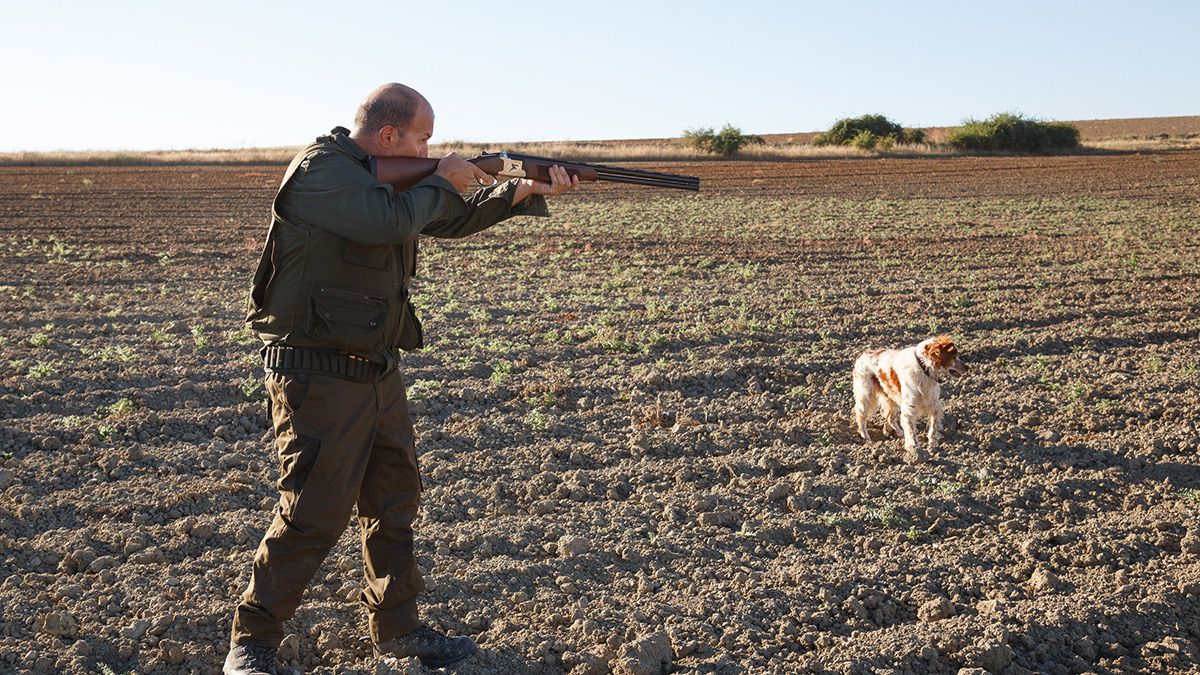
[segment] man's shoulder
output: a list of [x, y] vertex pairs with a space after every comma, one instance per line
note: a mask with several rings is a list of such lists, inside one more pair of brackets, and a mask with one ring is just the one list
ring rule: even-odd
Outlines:
[[319, 136], [311, 143], [306, 146], [298, 153], [297, 158], [304, 159], [319, 156], [341, 156], [359, 163], [363, 162], [368, 155], [349, 138], [349, 131], [342, 127], [336, 127], [327, 134]]
[[322, 137], [300, 151], [293, 161], [299, 164], [297, 173], [302, 177], [326, 179], [333, 178], [339, 183], [350, 179], [354, 182], [374, 180], [363, 159], [350, 152], [336, 139]]

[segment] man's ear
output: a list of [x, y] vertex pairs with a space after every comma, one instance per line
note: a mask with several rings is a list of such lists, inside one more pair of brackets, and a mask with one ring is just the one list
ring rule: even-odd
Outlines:
[[399, 140], [400, 135], [398, 130], [393, 125], [383, 125], [377, 133], [377, 139], [382, 146], [389, 149], [395, 145]]

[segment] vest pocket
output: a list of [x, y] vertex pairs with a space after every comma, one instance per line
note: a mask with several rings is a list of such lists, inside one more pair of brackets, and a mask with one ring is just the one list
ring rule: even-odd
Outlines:
[[307, 335], [327, 346], [359, 354], [372, 354], [385, 349], [387, 319], [389, 314], [389, 304], [387, 299], [364, 290], [350, 287], [321, 284], [316, 287], [311, 297], [311, 308], [307, 330]]

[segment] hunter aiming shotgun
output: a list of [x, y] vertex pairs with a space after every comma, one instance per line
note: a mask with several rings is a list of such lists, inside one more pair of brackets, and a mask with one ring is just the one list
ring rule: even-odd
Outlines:
[[[505, 152], [495, 153], [485, 153], [467, 160], [488, 174], [501, 178], [527, 178], [550, 183], [549, 169], [556, 164], [566, 170], [569, 176], [578, 176], [580, 181], [602, 181], [699, 191], [699, 178], [694, 177], [559, 160]], [[371, 157], [378, 180], [391, 184], [398, 191], [406, 190], [436, 171], [439, 159], [433, 158], [398, 157]]]

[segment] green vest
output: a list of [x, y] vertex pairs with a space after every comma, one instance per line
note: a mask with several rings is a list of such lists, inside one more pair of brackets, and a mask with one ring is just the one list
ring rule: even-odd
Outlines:
[[265, 343], [334, 349], [365, 357], [391, 368], [394, 363], [394, 349], [413, 350], [423, 346], [422, 328], [408, 297], [408, 283], [415, 270], [417, 258], [417, 236], [401, 244], [363, 245], [316, 227], [289, 222], [278, 212], [280, 197], [300, 164], [320, 152], [339, 151], [335, 145], [317, 142], [309, 146], [292, 160], [272, 204], [272, 221], [252, 283], [246, 321]]

